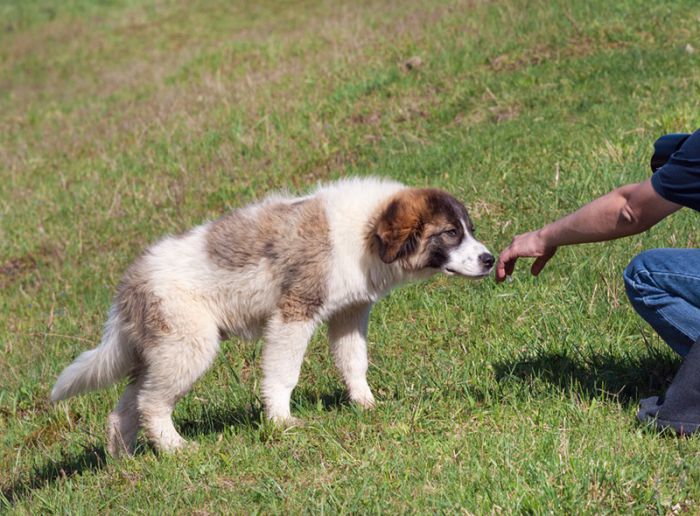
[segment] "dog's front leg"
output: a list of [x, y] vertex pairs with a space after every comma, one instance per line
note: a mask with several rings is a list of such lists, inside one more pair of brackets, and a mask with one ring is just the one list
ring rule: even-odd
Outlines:
[[333, 316], [329, 322], [329, 340], [334, 360], [347, 386], [350, 400], [366, 408], [374, 407], [375, 400], [366, 379], [366, 374], [368, 366], [367, 347], [366, 341], [369, 315], [371, 303], [350, 306], [344, 309]]
[[284, 424], [295, 424], [295, 419], [290, 414], [290, 400], [292, 392], [297, 383], [305, 351], [315, 328], [315, 322], [307, 320], [303, 321], [286, 321], [282, 315], [274, 316], [268, 323], [265, 332], [265, 343], [262, 355], [262, 367], [263, 371], [262, 392], [267, 418], [277, 423]]

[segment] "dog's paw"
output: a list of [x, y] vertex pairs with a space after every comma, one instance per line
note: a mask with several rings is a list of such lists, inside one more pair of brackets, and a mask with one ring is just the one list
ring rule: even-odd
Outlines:
[[133, 456], [134, 452], [133, 447], [125, 445], [120, 439], [110, 438], [107, 443], [107, 453], [115, 459], [119, 459], [123, 457], [128, 457]]
[[178, 453], [187, 452], [195, 452], [199, 450], [200, 446], [198, 442], [185, 440], [176, 450]]
[[166, 454], [176, 454], [189, 453], [196, 452], [199, 448], [199, 443], [183, 439], [176, 442], [164, 444], [162, 443], [156, 444], [156, 448], [159, 453]]
[[373, 395], [368, 389], [367, 391], [357, 395], [350, 394], [350, 398], [352, 402], [367, 410], [372, 409], [376, 406], [376, 402]]
[[125, 437], [120, 430], [123, 425], [123, 421], [118, 415], [110, 414], [108, 421], [108, 429], [107, 451], [113, 458], [118, 459], [124, 456], [133, 456], [136, 444], [136, 432], [133, 425]]
[[304, 427], [304, 421], [299, 418], [291, 416], [286, 416], [282, 417], [280, 416], [267, 418], [276, 426], [285, 429], [295, 427]]
[[290, 416], [290, 417], [286, 419], [282, 422], [282, 426], [285, 428], [299, 427], [303, 427], [305, 426], [305, 422], [301, 419], [296, 417]]

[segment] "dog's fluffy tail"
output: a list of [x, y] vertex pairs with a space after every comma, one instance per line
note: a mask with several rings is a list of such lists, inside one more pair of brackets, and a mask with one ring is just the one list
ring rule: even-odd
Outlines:
[[82, 353], [74, 362], [64, 369], [58, 378], [51, 392], [51, 398], [53, 402], [69, 398], [81, 393], [105, 387], [115, 382], [128, 374], [132, 366], [132, 357], [128, 350], [121, 341], [119, 317], [114, 306], [111, 308], [109, 316], [100, 345], [94, 349]]

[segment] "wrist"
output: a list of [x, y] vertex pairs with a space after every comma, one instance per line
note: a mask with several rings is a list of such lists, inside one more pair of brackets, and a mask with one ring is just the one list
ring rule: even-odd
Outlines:
[[551, 225], [547, 225], [534, 232], [539, 246], [542, 250], [558, 246], [554, 242], [554, 237]]

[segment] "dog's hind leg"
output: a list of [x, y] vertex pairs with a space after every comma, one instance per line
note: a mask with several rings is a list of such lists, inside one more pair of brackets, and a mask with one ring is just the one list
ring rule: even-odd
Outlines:
[[164, 338], [156, 345], [145, 352], [146, 367], [143, 373], [143, 385], [137, 396], [138, 409], [141, 423], [149, 439], [159, 451], [173, 451], [184, 446], [187, 442], [175, 429], [172, 419], [172, 412], [177, 401], [187, 393], [198, 378], [209, 368], [215, 357], [219, 347], [218, 330], [212, 327], [209, 331], [193, 333], [189, 338], [177, 335], [172, 335]]
[[340, 372], [347, 387], [349, 396], [352, 401], [366, 408], [374, 407], [374, 398], [366, 379], [366, 374], [368, 366], [367, 347], [366, 341], [370, 309], [372, 305], [368, 303], [351, 306], [335, 314], [329, 321], [329, 340], [335, 363]]
[[290, 406], [291, 394], [297, 383], [306, 348], [315, 328], [316, 322], [309, 320], [285, 322], [283, 316], [279, 315], [272, 318], [268, 323], [265, 332], [265, 343], [262, 355], [262, 367], [263, 371], [262, 392], [265, 405], [266, 416], [271, 420], [277, 423], [286, 424], [294, 423], [295, 419], [291, 417]]
[[135, 448], [136, 440], [140, 425], [137, 401], [137, 396], [142, 383], [139, 377], [128, 384], [115, 409], [109, 416], [108, 421], [108, 451], [112, 456], [117, 457], [124, 453], [132, 455]]

